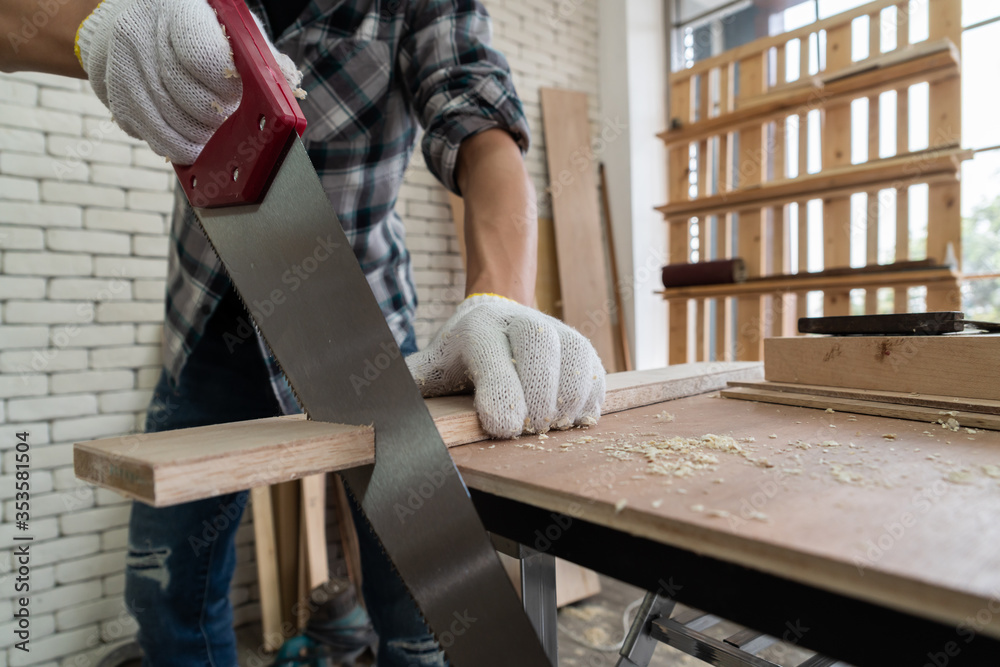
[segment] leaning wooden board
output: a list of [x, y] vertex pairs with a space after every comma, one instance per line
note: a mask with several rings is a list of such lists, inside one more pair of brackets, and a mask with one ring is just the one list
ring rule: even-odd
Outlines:
[[[915, 422], [740, 401], [704, 395], [609, 415], [595, 428], [505, 442], [468, 444], [451, 451], [469, 487], [816, 587], [956, 626], [984, 609], [994, 609], [1000, 585], [1000, 432], [954, 433]], [[699, 438], [711, 433], [742, 439], [743, 455], [701, 447], [698, 452], [715, 456], [718, 463], [681, 477], [655, 473], [645, 454], [622, 454], [618, 443], [662, 441], [674, 436]], [[981, 624], [983, 633], [1000, 639], [1000, 615], [992, 614]]]
[[589, 105], [586, 93], [550, 88], [540, 88], [540, 95], [550, 188], [564, 321], [579, 330], [590, 339], [608, 371], [617, 370], [617, 355], [612, 323], [613, 302], [610, 291], [601, 225], [596, 175], [597, 165], [591, 158], [592, 129], [589, 117]]
[[[308, 421], [302, 416], [288, 416], [151, 434], [136, 434], [74, 445], [74, 469], [78, 478], [156, 506], [167, 506], [260, 486], [270, 485], [322, 472], [337, 471], [373, 462], [374, 453], [372, 428]], [[607, 397], [602, 409], [606, 414], [653, 403], [720, 389], [732, 381], [760, 380], [762, 369], [760, 363], [694, 363], [654, 370], [619, 373], [607, 376]], [[470, 396], [431, 398], [426, 403], [448, 447], [485, 440]]]
[[957, 334], [932, 336], [827, 336], [766, 339], [765, 344], [765, 377], [767, 381], [903, 392], [911, 392], [990, 400], [1000, 399], [1000, 384], [996, 379], [1000, 366], [1000, 335], [971, 335]]

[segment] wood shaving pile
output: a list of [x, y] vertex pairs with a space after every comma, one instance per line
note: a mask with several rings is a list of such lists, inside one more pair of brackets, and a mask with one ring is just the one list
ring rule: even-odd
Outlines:
[[[643, 434], [636, 437], [627, 436], [614, 440], [603, 448], [608, 456], [625, 462], [637, 456], [646, 460], [648, 473], [676, 477], [689, 477], [700, 471], [715, 470], [719, 462], [718, 453], [732, 454], [743, 457], [749, 463], [762, 467], [773, 467], [766, 459], [754, 457], [752, 450], [731, 436], [711, 434], [691, 438], [679, 436], [668, 437], [654, 434]], [[743, 443], [753, 442], [753, 438], [742, 438]]]

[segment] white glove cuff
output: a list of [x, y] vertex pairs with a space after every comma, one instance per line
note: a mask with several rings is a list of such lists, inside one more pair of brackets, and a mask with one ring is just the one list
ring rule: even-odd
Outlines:
[[83, 68], [89, 76], [93, 74], [90, 70], [92, 48], [94, 48], [96, 34], [112, 24], [113, 20], [109, 16], [116, 13], [116, 0], [103, 0], [83, 21], [78, 28], [76, 38], [76, 54]]

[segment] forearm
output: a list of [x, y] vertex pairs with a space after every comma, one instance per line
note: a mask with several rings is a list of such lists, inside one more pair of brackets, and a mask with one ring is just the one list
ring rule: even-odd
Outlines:
[[465, 140], [460, 147], [457, 174], [457, 182], [463, 196], [465, 207], [465, 239], [467, 264], [466, 294], [481, 293], [495, 293], [529, 306], [533, 305], [537, 260], [537, 210], [534, 188], [529, 178], [518, 146], [504, 129], [490, 129]]
[[0, 5], [0, 70], [7, 72], [22, 71], [36, 71], [79, 78], [87, 78], [74, 53], [75, 34], [80, 24], [99, 4], [98, 0], [51, 0], [47, 2], [36, 0], [3, 0]]

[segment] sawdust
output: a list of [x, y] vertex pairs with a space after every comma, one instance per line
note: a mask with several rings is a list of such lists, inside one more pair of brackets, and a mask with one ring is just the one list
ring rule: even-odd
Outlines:
[[946, 481], [955, 484], [970, 484], [973, 480], [973, 474], [971, 470], [965, 469], [957, 469], [949, 472], [945, 477]]
[[608, 644], [610, 641], [610, 636], [604, 628], [600, 627], [591, 627], [584, 630], [583, 635], [585, 639], [593, 645], [603, 646]]
[[985, 464], [981, 466], [981, 467], [984, 474], [991, 478], [1000, 479], [1000, 466], [996, 465]]
[[666, 411], [663, 411], [654, 416], [656, 420], [662, 422], [673, 422], [676, 416]]
[[677, 477], [690, 477], [700, 472], [716, 470], [720, 461], [719, 454], [740, 456], [750, 463], [762, 467], [773, 467], [766, 459], [753, 457], [753, 449], [746, 445], [754, 441], [753, 437], [743, 437], [738, 440], [731, 436], [708, 434], [699, 437], [665, 436], [654, 434], [642, 434], [638, 436], [625, 436], [614, 440], [603, 449], [607, 455], [618, 460], [628, 461], [640, 458], [647, 462], [646, 472], [650, 474]]
[[602, 611], [599, 606], [590, 605], [579, 607], [570, 605], [563, 608], [560, 612], [579, 620], [588, 622], [594, 620]]

